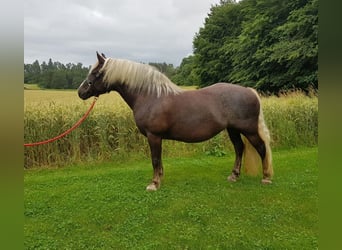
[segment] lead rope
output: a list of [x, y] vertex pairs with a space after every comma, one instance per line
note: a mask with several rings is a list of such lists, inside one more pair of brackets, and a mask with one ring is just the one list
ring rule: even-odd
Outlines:
[[57, 140], [65, 136], [70, 133], [75, 129], [86, 119], [93, 108], [98, 98], [96, 97], [95, 97], [93, 102], [88, 110], [79, 121], [76, 122], [72, 127], [61, 134], [57, 136], [50, 139], [48, 139], [43, 141], [31, 143], [28, 143], [24, 144], [24, 147], [27, 147], [40, 145], [49, 143]]

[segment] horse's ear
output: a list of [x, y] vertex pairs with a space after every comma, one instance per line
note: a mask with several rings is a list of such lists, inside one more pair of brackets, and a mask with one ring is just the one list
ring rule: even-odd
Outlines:
[[104, 53], [101, 53], [102, 57], [106, 59], [106, 57]]
[[97, 57], [99, 64], [104, 64], [105, 60], [105, 57], [104, 57], [97, 52], [95, 53], [97, 53]]

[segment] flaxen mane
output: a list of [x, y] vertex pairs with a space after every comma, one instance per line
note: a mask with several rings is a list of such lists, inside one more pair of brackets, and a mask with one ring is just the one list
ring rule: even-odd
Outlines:
[[127, 85], [129, 90], [140, 94], [157, 95], [158, 97], [166, 95], [182, 93], [182, 89], [169, 80], [165, 75], [160, 72], [155, 68], [149, 65], [121, 59], [117, 59], [107, 58], [101, 71], [104, 72], [104, 81], [109, 84], [122, 83]]

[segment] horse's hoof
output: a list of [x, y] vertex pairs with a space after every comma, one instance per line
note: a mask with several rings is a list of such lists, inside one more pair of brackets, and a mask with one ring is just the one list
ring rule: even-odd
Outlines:
[[146, 187], [147, 192], [148, 191], [157, 191], [158, 188], [157, 187], [155, 183], [152, 183], [150, 184]]
[[262, 184], [272, 184], [272, 181], [268, 179], [262, 179], [261, 183], [262, 181]]
[[232, 174], [233, 175], [228, 176], [227, 180], [230, 182], [236, 182], [237, 180], [236, 176]]

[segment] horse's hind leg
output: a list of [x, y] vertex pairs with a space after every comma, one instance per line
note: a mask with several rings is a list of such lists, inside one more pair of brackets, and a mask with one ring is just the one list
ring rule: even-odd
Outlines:
[[265, 183], [271, 183], [270, 177], [268, 169], [268, 165], [266, 161], [266, 147], [265, 143], [259, 135], [260, 134], [257, 133], [253, 134], [247, 134], [245, 135], [246, 137], [256, 150], [260, 156], [262, 160], [263, 172], [263, 177], [262, 182]]
[[229, 128], [227, 130], [230, 138], [234, 146], [236, 156], [234, 166], [231, 175], [228, 176], [228, 181], [235, 182], [239, 176], [240, 174], [242, 159], [243, 152], [244, 148], [244, 146], [243, 142], [241, 138], [240, 132], [235, 129]]
[[148, 134], [147, 136], [151, 152], [152, 163], [154, 172], [153, 178], [151, 183], [147, 186], [146, 190], [149, 191], [156, 191], [160, 186], [161, 182], [161, 178], [163, 175], [163, 169], [161, 156], [162, 150], [162, 141], [161, 137], [156, 136], [152, 134]]

